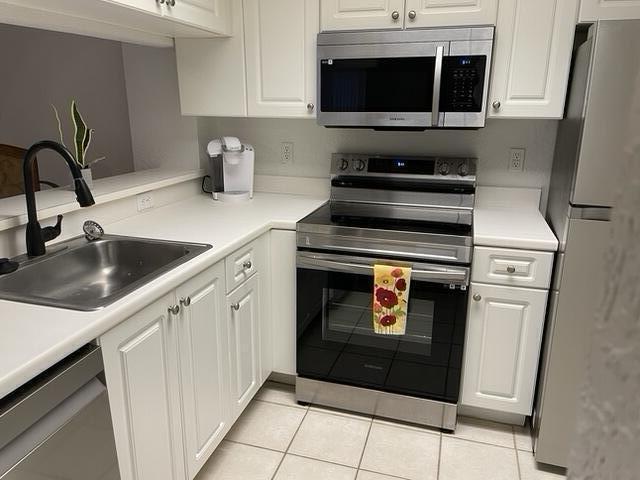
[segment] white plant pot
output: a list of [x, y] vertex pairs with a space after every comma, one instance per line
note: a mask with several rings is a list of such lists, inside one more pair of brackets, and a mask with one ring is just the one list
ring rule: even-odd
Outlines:
[[93, 183], [92, 172], [90, 168], [84, 168], [80, 170], [82, 171], [81, 172], [84, 180], [88, 187], [91, 188], [93, 187]]

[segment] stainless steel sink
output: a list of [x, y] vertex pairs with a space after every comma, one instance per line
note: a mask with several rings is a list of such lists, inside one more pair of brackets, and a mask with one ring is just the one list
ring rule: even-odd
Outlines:
[[167, 241], [111, 235], [104, 235], [101, 239], [90, 241], [81, 236], [48, 248], [51, 253], [32, 259], [25, 256], [13, 259], [21, 263], [18, 271], [0, 277], [0, 299], [65, 308], [74, 310], [89, 311], [103, 308], [170, 270], [211, 248], [211, 245]]

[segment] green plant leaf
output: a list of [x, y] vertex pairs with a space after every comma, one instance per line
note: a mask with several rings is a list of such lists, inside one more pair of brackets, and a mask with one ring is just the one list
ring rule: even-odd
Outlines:
[[56, 118], [58, 130], [59, 135], [61, 144], [66, 147], [64, 140], [61, 121], [56, 107], [52, 104], [50, 104], [54, 112]]
[[[76, 161], [81, 167], [85, 166], [84, 160], [86, 152], [85, 145], [89, 146], [91, 134], [78, 109], [75, 100], [72, 100], [71, 107], [71, 112], [75, 130], [74, 135], [74, 142], [76, 153]], [[89, 138], [87, 141], [87, 135]]]

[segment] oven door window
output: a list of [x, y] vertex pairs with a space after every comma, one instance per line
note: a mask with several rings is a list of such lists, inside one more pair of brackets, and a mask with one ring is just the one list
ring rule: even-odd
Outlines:
[[320, 61], [321, 77], [321, 111], [326, 112], [432, 112], [435, 57], [406, 57], [400, 58], [324, 59]]
[[391, 392], [454, 402], [458, 400], [466, 310], [466, 292], [445, 286], [412, 279], [406, 330], [405, 335], [382, 335], [374, 333], [372, 314], [372, 276], [298, 268], [298, 285], [305, 285], [298, 292], [298, 327], [297, 366], [299, 375], [309, 378], [377, 389]]

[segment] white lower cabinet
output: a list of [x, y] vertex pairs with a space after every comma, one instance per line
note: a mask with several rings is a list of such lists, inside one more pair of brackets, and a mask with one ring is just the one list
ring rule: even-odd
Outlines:
[[227, 303], [229, 315], [229, 349], [231, 381], [232, 408], [234, 417], [238, 417], [246, 407], [261, 386], [260, 361], [260, 327], [259, 323], [260, 293], [259, 274], [255, 274], [227, 296]]
[[175, 292], [181, 308], [177, 323], [177, 341], [180, 370], [180, 389], [182, 396], [183, 430], [184, 448], [189, 478], [193, 478], [216, 448], [227, 432], [231, 421], [228, 401], [230, 389], [229, 382], [229, 360], [227, 345], [227, 324], [225, 320], [224, 283], [224, 270], [222, 262], [181, 285]]
[[284, 374], [295, 375], [297, 371], [296, 366], [296, 231], [272, 230], [270, 246], [271, 270], [271, 324], [272, 332], [273, 371]]
[[181, 438], [180, 406], [178, 380], [178, 363], [175, 347], [176, 339], [173, 321], [167, 309], [175, 300], [173, 295], [166, 295], [105, 334], [100, 338], [121, 478], [125, 480], [175, 480], [184, 478], [183, 448]]
[[527, 416], [531, 415], [548, 291], [544, 290], [471, 283], [468, 314], [461, 401], [462, 405]]
[[[105, 334], [100, 338], [122, 480], [171, 480], [193, 479], [227, 432], [231, 422], [229, 407], [229, 364], [226, 329], [224, 281], [224, 263], [220, 262], [181, 285], [176, 291], [163, 297]], [[177, 306], [175, 315], [168, 308]]]

